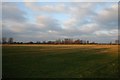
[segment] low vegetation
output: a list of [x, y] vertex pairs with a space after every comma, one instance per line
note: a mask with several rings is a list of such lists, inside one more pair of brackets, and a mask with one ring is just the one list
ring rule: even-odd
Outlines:
[[3, 45], [2, 49], [3, 61], [3, 78], [117, 78], [118, 76], [118, 46], [116, 45]]

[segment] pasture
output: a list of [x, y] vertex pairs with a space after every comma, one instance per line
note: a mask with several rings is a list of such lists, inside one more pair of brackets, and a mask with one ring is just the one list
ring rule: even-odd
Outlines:
[[39, 45], [35, 44], [31, 45], [16, 45], [12, 44], [10, 45], [3, 45], [2, 48], [2, 63], [2, 74], [3, 78], [117, 78], [118, 76], [118, 45]]

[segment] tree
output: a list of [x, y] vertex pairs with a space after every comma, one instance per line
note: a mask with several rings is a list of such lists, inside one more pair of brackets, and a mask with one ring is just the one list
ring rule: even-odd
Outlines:
[[7, 43], [7, 39], [8, 38], [4, 37], [3, 36], [2, 41], [3, 44]]
[[13, 38], [11, 36], [8, 40], [8, 43], [11, 43], [9, 44], [13, 43]]
[[115, 44], [119, 44], [120, 43], [119, 40], [115, 40]]
[[41, 42], [44, 44], [46, 44], [46, 41]]
[[87, 44], [89, 44], [89, 41], [87, 39]]

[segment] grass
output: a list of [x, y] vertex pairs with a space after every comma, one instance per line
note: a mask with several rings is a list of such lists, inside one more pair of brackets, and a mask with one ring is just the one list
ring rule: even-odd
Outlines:
[[116, 45], [3, 45], [2, 49], [3, 65], [2, 63], [3, 69], [3, 74], [2, 72], [3, 78], [114, 78], [118, 77], [118, 46]]

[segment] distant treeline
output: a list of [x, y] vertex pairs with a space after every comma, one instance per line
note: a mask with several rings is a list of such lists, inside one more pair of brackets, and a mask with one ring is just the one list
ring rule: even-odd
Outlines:
[[88, 41], [90, 40], [81, 40], [79, 39], [75, 40], [68, 38], [62, 39], [64, 40], [60, 39], [53, 41], [41, 41], [43, 42], [39, 41], [35, 42], [31, 41], [27, 42], [15, 42], [13, 38], [12, 37], [7, 39], [8, 38], [3, 37], [2, 40], [2, 44], [120, 44], [119, 40], [115, 40], [114, 43], [110, 42], [106, 43], [97, 43], [93, 41], [93, 42]]

